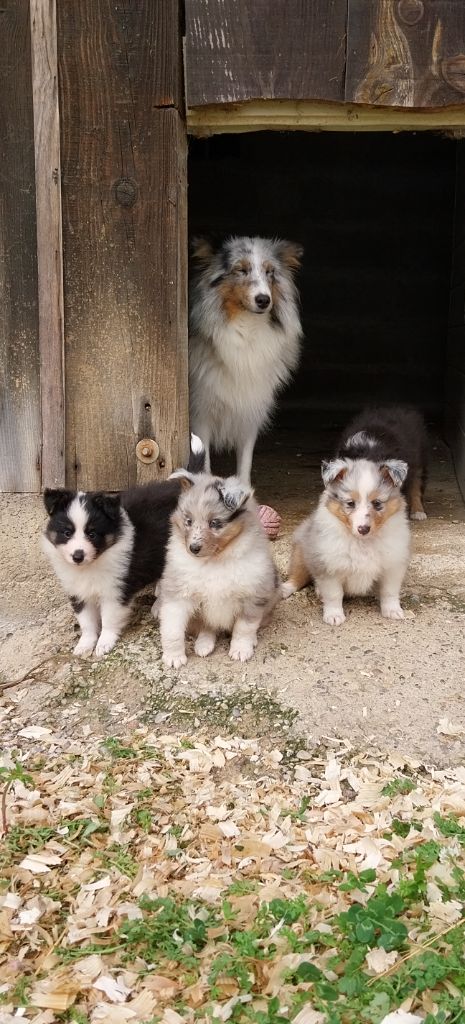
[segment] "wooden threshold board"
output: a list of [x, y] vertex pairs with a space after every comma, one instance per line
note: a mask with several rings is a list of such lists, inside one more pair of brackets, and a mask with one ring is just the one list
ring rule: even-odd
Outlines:
[[427, 110], [371, 106], [341, 103], [281, 100], [264, 100], [230, 104], [219, 104], [187, 109], [187, 127], [189, 134], [199, 137], [225, 133], [263, 131], [267, 130], [290, 131], [296, 130], [311, 131], [439, 131], [456, 132], [459, 136], [465, 132], [465, 105]]

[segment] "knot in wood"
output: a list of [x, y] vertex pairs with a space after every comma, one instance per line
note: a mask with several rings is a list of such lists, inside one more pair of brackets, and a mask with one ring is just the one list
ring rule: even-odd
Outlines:
[[120, 178], [115, 184], [115, 194], [117, 202], [121, 205], [126, 208], [133, 206], [137, 198], [137, 187], [134, 181], [128, 178]]
[[423, 0], [399, 0], [398, 9], [398, 14], [401, 21], [410, 26], [414, 25], [423, 18], [424, 10], [424, 5]]
[[159, 455], [160, 451], [158, 443], [154, 439], [148, 438], [144, 438], [137, 443], [136, 450], [136, 455], [140, 462], [147, 464], [155, 462]]

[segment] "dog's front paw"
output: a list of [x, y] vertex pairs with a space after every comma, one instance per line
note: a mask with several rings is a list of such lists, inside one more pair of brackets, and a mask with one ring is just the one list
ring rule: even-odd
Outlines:
[[73, 655], [79, 657], [86, 657], [91, 655], [97, 641], [97, 636], [87, 636], [83, 635], [73, 650]]
[[95, 657], [99, 659], [103, 657], [113, 649], [118, 639], [118, 635], [113, 633], [106, 633], [102, 632], [95, 649]]
[[151, 608], [151, 613], [153, 617], [157, 620], [159, 618], [160, 606], [160, 600], [157, 596]]
[[390, 619], [396, 620], [400, 620], [404, 619], [404, 613], [401, 606], [398, 601], [394, 602], [385, 603], [381, 605], [381, 613], [383, 617]]
[[423, 521], [427, 519], [427, 515], [425, 511], [415, 511], [410, 514], [410, 519], [413, 521]]
[[213, 635], [205, 633], [200, 633], [195, 642], [194, 649], [196, 654], [201, 657], [208, 657], [214, 650], [216, 641], [216, 637]]
[[296, 592], [296, 587], [290, 579], [282, 584], [281, 589], [282, 599], [286, 599], [290, 596]]
[[171, 668], [178, 669], [187, 663], [187, 658], [185, 653], [176, 655], [174, 654], [164, 654], [162, 659], [164, 664], [167, 668]]
[[323, 619], [325, 623], [329, 625], [336, 626], [341, 625], [345, 620], [345, 615], [342, 609], [334, 608], [325, 608], [323, 614]]
[[255, 643], [250, 640], [245, 640], [243, 639], [239, 641], [232, 640], [229, 651], [229, 655], [231, 659], [243, 662], [250, 660], [254, 652]]

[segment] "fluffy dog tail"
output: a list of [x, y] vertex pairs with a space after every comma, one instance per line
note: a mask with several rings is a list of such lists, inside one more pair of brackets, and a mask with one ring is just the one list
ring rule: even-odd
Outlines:
[[200, 438], [191, 432], [190, 446], [190, 455], [187, 470], [193, 474], [198, 474], [204, 472], [206, 454], [204, 446]]

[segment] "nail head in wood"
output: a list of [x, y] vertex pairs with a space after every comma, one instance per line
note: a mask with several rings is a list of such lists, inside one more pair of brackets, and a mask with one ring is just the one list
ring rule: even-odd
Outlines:
[[144, 438], [137, 443], [136, 450], [136, 455], [139, 460], [140, 461], [145, 464], [149, 464], [155, 462], [158, 458], [160, 451], [158, 443], [154, 439]]

